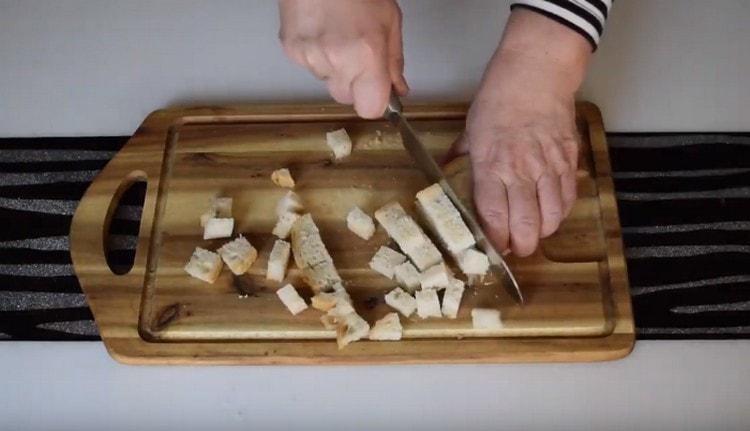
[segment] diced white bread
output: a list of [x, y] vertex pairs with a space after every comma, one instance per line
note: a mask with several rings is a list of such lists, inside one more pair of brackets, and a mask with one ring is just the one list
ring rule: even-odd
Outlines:
[[342, 317], [355, 312], [355, 311], [350, 301], [337, 301], [335, 306], [326, 313], [329, 315], [338, 318]]
[[414, 292], [420, 285], [420, 274], [411, 262], [405, 262], [393, 268], [394, 277], [397, 283], [409, 292]]
[[368, 335], [370, 328], [369, 324], [361, 317], [353, 312], [337, 318], [337, 341], [339, 349], [340, 349], [353, 342], [362, 339]]
[[320, 317], [321, 322], [325, 328], [325, 329], [330, 330], [336, 330], [337, 328], [337, 318], [333, 316], [325, 314]]
[[442, 256], [439, 251], [411, 216], [408, 215], [398, 202], [392, 202], [382, 207], [375, 212], [375, 217], [387, 232], [396, 242], [399, 246], [411, 259], [420, 271], [422, 271], [442, 260]]
[[225, 244], [217, 250], [223, 261], [235, 275], [240, 275], [245, 273], [255, 261], [258, 255], [257, 251], [246, 238], [241, 235], [239, 237]]
[[417, 304], [415, 298], [401, 288], [396, 288], [385, 295], [385, 303], [408, 318], [413, 314], [417, 307]]
[[387, 314], [382, 318], [376, 321], [369, 331], [369, 339], [379, 341], [390, 341], [401, 340], [403, 329], [397, 313], [392, 312]]
[[472, 322], [473, 329], [499, 329], [503, 327], [501, 319], [500, 311], [496, 309], [479, 308], [475, 308], [471, 310]]
[[339, 302], [343, 302], [351, 304], [351, 299], [345, 291], [334, 291], [332, 292], [320, 292], [311, 298], [311, 303], [312, 307], [321, 311], [327, 312], [335, 307]]
[[332, 262], [332, 259], [327, 250], [319, 234], [305, 235], [295, 235], [295, 230], [293, 226], [291, 234], [292, 243], [295, 262], [298, 268], [304, 268], [314, 266], [324, 262]]
[[290, 255], [290, 245], [288, 242], [281, 240], [276, 240], [269, 256], [266, 278], [273, 281], [280, 282], [284, 279]]
[[440, 185], [436, 183], [422, 190], [416, 194], [418, 207], [431, 227], [441, 240], [443, 244], [451, 253], [455, 254], [476, 244], [473, 235], [466, 225], [457, 209], [445, 193]]
[[489, 260], [486, 254], [473, 248], [469, 248], [461, 252], [456, 256], [456, 260], [461, 271], [468, 276], [482, 276], [486, 274], [489, 268]]
[[201, 227], [205, 227], [208, 220], [212, 218], [232, 218], [232, 198], [224, 197], [211, 198], [209, 205], [209, 209], [201, 215], [200, 219]]
[[442, 317], [441, 308], [436, 289], [427, 289], [418, 291], [415, 293], [415, 297], [417, 306], [417, 314], [420, 318], [425, 319], [431, 317]]
[[349, 156], [352, 150], [352, 142], [346, 130], [342, 128], [331, 132], [326, 132], [326, 141], [328, 146], [330, 147], [334, 154], [335, 159], [340, 159]]
[[217, 253], [198, 247], [196, 247], [190, 258], [189, 262], [185, 265], [184, 270], [193, 277], [212, 284], [218, 277], [223, 266], [221, 258]]
[[315, 292], [328, 291], [334, 291], [334, 286], [341, 283], [342, 280], [335, 267], [331, 261], [325, 261], [313, 266], [310, 266], [302, 268], [302, 278]]
[[393, 279], [394, 275], [394, 268], [404, 262], [408, 259], [403, 255], [390, 248], [385, 246], [381, 246], [369, 263], [370, 268], [390, 279]]
[[205, 240], [231, 237], [233, 232], [234, 224], [234, 218], [209, 218], [204, 227], [203, 239]]
[[283, 214], [279, 217], [275, 226], [273, 229], [272, 234], [276, 236], [281, 239], [286, 239], [288, 237], [293, 225], [300, 216], [296, 213], [288, 212]]
[[359, 207], [355, 206], [347, 215], [347, 226], [351, 231], [364, 240], [369, 240], [373, 235], [375, 231], [375, 226], [372, 218], [367, 214], [362, 211]]
[[422, 245], [425, 241], [426, 237], [422, 230], [412, 217], [407, 214], [401, 205], [397, 202], [390, 202], [374, 212], [376, 218], [386, 231], [390, 237], [396, 241], [402, 250], [415, 249]]
[[428, 241], [413, 249], [405, 250], [405, 251], [417, 268], [422, 271], [442, 261], [444, 257], [432, 242], [428, 240]]
[[283, 169], [278, 169], [272, 172], [271, 179], [273, 183], [280, 187], [287, 188], [294, 188], [295, 182], [290, 172], [287, 168], [281, 168]]
[[422, 289], [443, 289], [449, 287], [451, 275], [443, 262], [440, 263], [429, 268], [422, 273], [420, 277], [420, 284]]
[[291, 284], [287, 284], [275, 292], [282, 302], [294, 316], [308, 308], [306, 303]]
[[464, 283], [460, 280], [452, 278], [449, 285], [446, 289], [443, 295], [441, 311], [442, 311], [442, 315], [451, 319], [456, 319], [457, 315], [465, 288], [464, 287]]
[[300, 197], [294, 192], [290, 190], [278, 201], [276, 208], [276, 214], [278, 218], [285, 214], [290, 212], [297, 213], [303, 210], [303, 206]]

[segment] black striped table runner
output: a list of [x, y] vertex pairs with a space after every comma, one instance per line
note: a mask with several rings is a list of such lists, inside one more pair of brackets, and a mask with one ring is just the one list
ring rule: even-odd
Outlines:
[[[750, 134], [612, 134], [609, 139], [626, 249], [638, 338], [750, 338]], [[0, 340], [97, 340], [99, 335], [70, 263], [68, 233], [77, 202], [94, 176], [126, 141], [127, 137], [80, 138], [0, 139], [0, 312]], [[132, 259], [143, 192], [142, 186], [127, 193], [113, 223], [110, 260], [120, 264]]]

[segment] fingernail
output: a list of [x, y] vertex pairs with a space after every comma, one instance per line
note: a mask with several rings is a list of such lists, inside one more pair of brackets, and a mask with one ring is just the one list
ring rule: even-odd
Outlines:
[[510, 254], [512, 253], [510, 252], [512, 252], [510, 248], [508, 248], [501, 252], [502, 256], [506, 256]]

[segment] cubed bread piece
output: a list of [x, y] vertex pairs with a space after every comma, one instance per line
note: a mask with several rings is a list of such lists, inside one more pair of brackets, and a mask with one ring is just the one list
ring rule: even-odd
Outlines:
[[306, 303], [291, 284], [287, 284], [275, 292], [282, 302], [294, 316], [308, 308]]
[[379, 341], [390, 341], [401, 340], [403, 329], [397, 313], [392, 312], [387, 314], [382, 318], [376, 321], [369, 332], [369, 339]]
[[364, 240], [369, 240], [373, 235], [375, 231], [375, 226], [372, 218], [361, 210], [359, 207], [355, 206], [347, 215], [347, 226], [351, 231]]
[[405, 250], [406, 254], [410, 257], [412, 261], [419, 270], [422, 271], [443, 261], [443, 256], [434, 244], [428, 238], [428, 241], [413, 249]]
[[320, 317], [320, 320], [324, 327], [328, 330], [336, 330], [337, 328], [337, 319], [336, 317], [331, 315], [325, 314]]
[[332, 262], [332, 259], [325, 246], [319, 234], [303, 236], [294, 234], [294, 228], [292, 231], [292, 248], [295, 262], [298, 268], [311, 267], [326, 262]]
[[288, 242], [281, 240], [276, 240], [269, 256], [266, 278], [273, 281], [280, 282], [284, 279], [290, 255], [290, 245]]
[[417, 304], [415, 298], [401, 288], [396, 288], [384, 296], [386, 304], [399, 312], [407, 318], [411, 316], [417, 308]]
[[366, 321], [356, 313], [352, 312], [343, 316], [337, 317], [337, 341], [339, 349], [340, 349], [353, 342], [362, 339], [368, 335], [370, 327]]
[[393, 279], [394, 275], [394, 268], [406, 261], [406, 256], [405, 256], [386, 246], [381, 246], [369, 263], [370, 268], [390, 279]]
[[331, 261], [325, 261], [313, 266], [310, 266], [302, 268], [302, 278], [315, 292], [328, 291], [333, 291], [336, 284], [340, 284], [342, 280], [335, 267]]
[[272, 182], [278, 186], [285, 188], [294, 188], [295, 182], [290, 172], [287, 168], [281, 168], [283, 169], [278, 169], [272, 172], [271, 177]]
[[351, 299], [345, 291], [335, 291], [331, 292], [320, 292], [311, 298], [311, 303], [312, 307], [321, 311], [327, 312], [332, 309], [341, 301], [351, 304]]
[[449, 286], [446, 289], [443, 296], [441, 309], [443, 316], [447, 317], [454, 320], [457, 316], [463, 294], [465, 289], [463, 281], [453, 278], [451, 278]]
[[415, 250], [429, 240], [414, 219], [408, 214], [398, 202], [392, 202], [387, 204], [375, 211], [375, 217], [391, 238], [393, 238], [402, 250], [406, 251], [411, 249]]
[[449, 287], [451, 275], [444, 263], [440, 263], [429, 268], [422, 273], [420, 277], [420, 284], [423, 290], [426, 289], [443, 289]]
[[353, 306], [350, 301], [337, 301], [334, 307], [327, 312], [328, 315], [338, 318], [345, 316], [351, 313], [355, 313]]
[[467, 248], [471, 247], [476, 243], [473, 235], [463, 220], [458, 210], [450, 200], [440, 185], [436, 183], [422, 190], [416, 194], [418, 207], [433, 230], [441, 240], [443, 244], [451, 253], [455, 254]]
[[417, 313], [420, 318], [425, 319], [431, 317], [442, 317], [441, 309], [439, 300], [436, 289], [427, 289], [418, 291], [415, 294], [417, 309]]
[[271, 233], [281, 239], [286, 239], [288, 237], [293, 225], [300, 216], [296, 213], [288, 212], [283, 214], [279, 217], [275, 226]]
[[502, 326], [500, 311], [496, 309], [479, 308], [475, 308], [471, 310], [472, 322], [473, 329], [500, 329]]
[[231, 237], [233, 232], [234, 222], [234, 218], [209, 218], [204, 227], [203, 239], [205, 240]]
[[281, 217], [283, 215], [290, 212], [297, 213], [303, 210], [303, 206], [300, 198], [295, 192], [290, 190], [278, 201], [276, 208], [276, 213], [277, 217]]
[[201, 227], [205, 227], [208, 220], [212, 218], [232, 218], [232, 198], [226, 197], [216, 197], [210, 199], [209, 205], [209, 209], [201, 215], [200, 219], [201, 223]]
[[258, 255], [257, 251], [250, 243], [247, 239], [240, 235], [239, 237], [225, 244], [217, 250], [223, 261], [235, 275], [240, 275], [245, 273], [255, 261]]
[[473, 248], [470, 248], [463, 251], [456, 256], [456, 260], [461, 271], [468, 276], [482, 276], [486, 274], [490, 265], [487, 255]]
[[221, 258], [217, 253], [198, 247], [196, 247], [190, 258], [189, 262], [185, 265], [184, 270], [193, 277], [212, 284], [218, 277], [223, 266]]
[[405, 262], [393, 268], [395, 279], [405, 290], [413, 293], [420, 285], [420, 274], [411, 262]]
[[346, 130], [342, 128], [331, 132], [326, 132], [326, 141], [328, 146], [330, 147], [334, 154], [336, 160], [349, 156], [352, 150], [352, 142]]

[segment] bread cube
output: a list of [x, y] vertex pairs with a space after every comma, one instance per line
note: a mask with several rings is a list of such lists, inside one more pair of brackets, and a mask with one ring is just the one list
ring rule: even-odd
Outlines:
[[356, 313], [353, 312], [337, 318], [337, 341], [339, 350], [352, 342], [362, 339], [368, 335], [370, 328], [368, 323]]
[[269, 256], [266, 278], [273, 281], [280, 282], [285, 278], [286, 271], [290, 255], [290, 245], [288, 242], [281, 240], [276, 240]]
[[308, 308], [306, 303], [291, 284], [287, 284], [275, 292], [282, 302], [294, 316]]
[[233, 232], [234, 222], [234, 218], [209, 218], [206, 222], [204, 228], [203, 239], [205, 240], [231, 237]]
[[443, 244], [450, 252], [454, 254], [475, 245], [475, 240], [473, 235], [463, 220], [458, 210], [445, 193], [441, 186], [436, 183], [422, 190], [416, 194], [418, 207], [433, 230], [441, 240]]
[[200, 247], [196, 247], [190, 258], [189, 262], [185, 265], [184, 270], [191, 276], [206, 282], [213, 284], [219, 275], [223, 266], [221, 257], [218, 254]]
[[255, 261], [258, 255], [257, 251], [250, 243], [247, 239], [240, 235], [239, 237], [225, 244], [217, 250], [223, 261], [235, 275], [241, 275], [245, 273]]
[[463, 281], [453, 278], [451, 278], [449, 286], [446, 289], [443, 296], [441, 309], [443, 316], [454, 320], [457, 316], [463, 294], [465, 289]]
[[405, 262], [393, 268], [395, 280], [406, 290], [413, 293], [420, 285], [420, 274], [411, 262]]
[[502, 324], [500, 311], [496, 309], [479, 308], [475, 308], [471, 310], [472, 322], [473, 329], [500, 329], [504, 326]]
[[394, 268], [406, 261], [406, 256], [405, 256], [386, 246], [381, 246], [369, 263], [370, 268], [390, 279], [393, 279], [394, 275]]
[[302, 268], [302, 278], [315, 292], [328, 291], [333, 291], [335, 285], [340, 284], [342, 280], [335, 267], [331, 261], [325, 261], [315, 265]]
[[272, 234], [281, 239], [287, 239], [291, 230], [293, 225], [300, 216], [297, 214], [292, 212], [288, 212], [281, 215], [278, 219], [276, 224], [273, 229]]
[[397, 313], [392, 312], [387, 314], [382, 318], [376, 321], [369, 332], [369, 339], [372, 340], [382, 341], [401, 340], [403, 329]]
[[342, 128], [331, 132], [326, 132], [326, 142], [333, 152], [336, 160], [341, 159], [350, 155], [352, 150], [352, 142], [346, 130]]
[[375, 226], [372, 218], [360, 209], [360, 208], [356, 206], [347, 214], [347, 226], [351, 231], [364, 240], [369, 240], [373, 235], [375, 231]]
[[392, 291], [385, 295], [385, 303], [408, 318], [413, 314], [417, 307], [416, 299], [399, 287], [392, 290]]
[[423, 290], [426, 289], [443, 289], [449, 287], [451, 275], [444, 263], [440, 263], [429, 268], [422, 273], [420, 277], [420, 284]]
[[463, 251], [457, 255], [456, 260], [461, 271], [468, 276], [482, 276], [486, 274], [489, 269], [490, 264], [487, 255], [473, 248], [470, 248]]
[[271, 179], [273, 183], [280, 187], [287, 188], [295, 188], [295, 182], [290, 172], [287, 168], [281, 168], [283, 169], [278, 169], [272, 172]]
[[437, 291], [433, 289], [428, 289], [426, 290], [421, 290], [416, 292], [415, 295], [417, 307], [417, 314], [420, 318], [425, 319], [431, 317], [442, 317], [441, 309]]
[[200, 220], [201, 227], [205, 227], [208, 220], [212, 218], [232, 218], [232, 198], [226, 197], [218, 197], [210, 199], [209, 208], [205, 213], [201, 215]]

